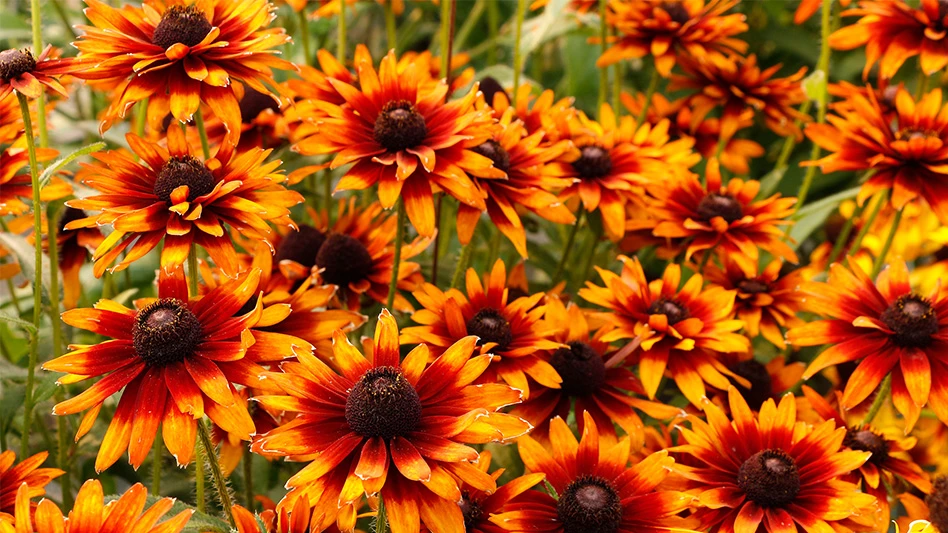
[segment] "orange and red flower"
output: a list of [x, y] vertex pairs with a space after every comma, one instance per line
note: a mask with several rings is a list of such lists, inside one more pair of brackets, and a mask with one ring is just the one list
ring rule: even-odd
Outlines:
[[[29, 171], [21, 172], [29, 166], [29, 154], [27, 150], [9, 147], [0, 152], [0, 216], [23, 214], [30, 210], [30, 206], [21, 199], [32, 199], [32, 183]], [[49, 184], [41, 189], [40, 198], [42, 202], [49, 202], [65, 197], [72, 193], [72, 189], [70, 185], [58, 177], [53, 177]], [[44, 163], [55, 158], [58, 154], [57, 150], [46, 148], [36, 148], [35, 154], [38, 162]]]
[[81, 268], [92, 255], [97, 247], [102, 243], [105, 237], [99, 227], [92, 227], [69, 230], [64, 229], [70, 222], [86, 218], [86, 214], [80, 210], [68, 206], [63, 208], [57, 226], [58, 232], [55, 237], [58, 248], [58, 257], [59, 267], [62, 271], [63, 307], [67, 310], [75, 308], [78, 304], [82, 289], [79, 278]]
[[[34, 455], [16, 464], [16, 456], [13, 451], [7, 450], [0, 454], [0, 522], [6, 521], [12, 524], [14, 520], [14, 513], [17, 503], [18, 492], [23, 484], [28, 499], [44, 496], [46, 492], [46, 487], [50, 481], [64, 474], [62, 470], [54, 468], [39, 468], [46, 460], [49, 454], [48, 452], [42, 452]], [[35, 504], [29, 504], [28, 512], [30, 508], [35, 509]]]
[[47, 45], [38, 58], [28, 49], [19, 50], [11, 49], [0, 51], [0, 101], [15, 91], [31, 99], [38, 98], [48, 89], [68, 98], [69, 93], [54, 76], [62, 74], [75, 73], [75, 68], [72, 59], [49, 59], [52, 45]]

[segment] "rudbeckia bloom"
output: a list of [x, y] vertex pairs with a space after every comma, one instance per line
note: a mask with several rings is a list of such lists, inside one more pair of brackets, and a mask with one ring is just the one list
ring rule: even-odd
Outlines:
[[[27, 499], [44, 496], [46, 492], [46, 486], [54, 479], [64, 474], [62, 470], [54, 468], [39, 468], [48, 458], [49, 452], [42, 452], [34, 455], [16, 464], [16, 454], [12, 451], [8, 450], [0, 453], [0, 522], [7, 521], [13, 524], [13, 517], [17, 501], [18, 492], [22, 484], [26, 486], [26, 495]], [[30, 504], [28, 508], [35, 508], [35, 504]]]
[[904, 88], [900, 88], [895, 97], [896, 117], [887, 116], [875, 94], [852, 96], [850, 109], [836, 109], [837, 115], [827, 115], [827, 124], [807, 126], [806, 133], [811, 140], [829, 152], [826, 156], [809, 164], [819, 165], [823, 172], [872, 170], [873, 174], [862, 186], [858, 198], [860, 204], [879, 190], [892, 189], [891, 202], [896, 209], [901, 209], [914, 198], [921, 197], [928, 203], [943, 223], [948, 223], [948, 146], [948, 106], [942, 105], [942, 89], [935, 89], [916, 102]]
[[475, 187], [466, 173], [482, 172], [492, 166], [492, 160], [471, 150], [492, 137], [490, 113], [475, 110], [473, 106], [477, 91], [475, 86], [462, 99], [446, 102], [448, 87], [442, 81], [433, 86], [425, 83], [430, 74], [421, 72], [422, 66], [414, 63], [399, 73], [394, 52], [390, 52], [382, 61], [378, 73], [370, 62], [357, 63], [358, 87], [333, 78], [327, 80], [344, 97], [346, 104], [339, 106], [326, 102], [317, 104], [327, 112], [314, 134], [299, 141], [294, 148], [302, 154], [334, 154], [331, 169], [353, 163], [337, 186], [337, 190], [362, 190], [377, 184], [379, 200], [384, 208], [392, 208], [401, 197], [411, 223], [422, 236], [433, 236], [435, 229], [434, 191], [441, 189], [462, 203], [483, 211], [486, 207], [482, 192]]
[[70, 95], [54, 76], [65, 73], [76, 74], [72, 59], [48, 59], [53, 46], [48, 45], [38, 57], [34, 57], [29, 49], [11, 49], [0, 51], [0, 100], [4, 99], [8, 94], [15, 91], [31, 99], [37, 98], [43, 94], [47, 88], [54, 91], [66, 98]]
[[471, 335], [478, 336], [477, 349], [479, 353], [498, 356], [491, 363], [483, 381], [488, 382], [500, 379], [522, 392], [525, 399], [530, 393], [529, 377], [543, 387], [558, 388], [562, 380], [549, 361], [550, 352], [563, 346], [551, 338], [555, 330], [543, 321], [545, 307], [541, 302], [544, 297], [543, 293], [512, 299], [506, 286], [506, 269], [502, 261], [498, 260], [482, 283], [473, 267], [466, 272], [466, 294], [454, 288], [445, 292], [428, 282], [413, 295], [424, 308], [415, 312], [410, 318], [421, 326], [403, 328], [401, 343], [406, 344], [424, 343], [436, 356], [461, 339]]
[[543, 90], [539, 96], [533, 95], [533, 88], [527, 83], [522, 84], [512, 99], [498, 82], [489, 76], [480, 81], [479, 88], [483, 94], [484, 102], [493, 109], [495, 118], [499, 119], [511, 108], [515, 110], [515, 118], [523, 123], [529, 136], [540, 130], [544, 131], [544, 141], [556, 142], [569, 137], [570, 123], [576, 116], [573, 97], [565, 97], [559, 100], [555, 100], [554, 92], [549, 89]]
[[285, 177], [277, 171], [281, 161], [266, 161], [272, 151], [255, 148], [243, 153], [235, 153], [232, 144], [223, 143], [211, 159], [204, 161], [193, 155], [184, 133], [179, 128], [173, 127], [167, 131], [167, 148], [129, 133], [126, 138], [139, 161], [125, 150], [93, 154], [98, 163], [84, 166], [82, 181], [101, 193], [67, 203], [70, 207], [102, 213], [69, 223], [65, 229], [69, 230], [111, 224], [114, 230], [95, 251], [95, 275], [99, 277], [125, 252], [124, 258], [111, 271], [120, 271], [142, 257], [164, 240], [161, 256], [161, 266], [169, 271], [185, 263], [192, 244], [203, 247], [218, 266], [231, 276], [237, 273], [238, 265], [234, 247], [225, 225], [251, 238], [267, 241], [272, 232], [267, 222], [293, 227], [288, 208], [303, 201], [301, 195], [282, 186]]
[[722, 354], [721, 358], [727, 367], [738, 376], [746, 381], [749, 386], [745, 386], [732, 379], [734, 386], [753, 410], [759, 411], [764, 402], [769, 399], [779, 400], [783, 395], [799, 384], [806, 367], [803, 362], [789, 362], [783, 355], [777, 355], [765, 365], [756, 360], [752, 350], [746, 353]]
[[828, 317], [790, 330], [787, 335], [788, 342], [796, 346], [831, 345], [810, 364], [805, 375], [806, 380], [827, 367], [858, 360], [859, 364], [847, 382], [841, 401], [843, 408], [850, 409], [862, 402], [876, 389], [887, 374], [892, 373], [892, 397], [895, 407], [906, 419], [907, 432], [914, 426], [924, 406], [928, 404], [941, 420], [948, 424], [948, 364], [942, 356], [948, 348], [948, 299], [940, 287], [927, 297], [914, 292], [909, 284], [909, 275], [905, 262], [895, 261], [880, 273], [875, 283], [854, 261], [849, 261], [849, 269], [838, 263], [831, 265], [828, 283], [810, 282], [802, 287], [812, 311]]
[[680, 428], [683, 443], [669, 450], [684, 456], [673, 468], [684, 478], [689, 492], [697, 496], [700, 507], [693, 516], [701, 522], [701, 531], [747, 533], [756, 533], [761, 526], [768, 532], [822, 531], [852, 532], [842, 521], [853, 515], [859, 515], [875, 504], [875, 496], [858, 492], [855, 485], [840, 478], [866, 463], [870, 452], [852, 450], [840, 451], [847, 434], [846, 428], [837, 428], [833, 419], [813, 427], [798, 421], [795, 398], [788, 393], [777, 405], [772, 399], [765, 402], [756, 418], [739, 393], [733, 388], [729, 391], [730, 420], [719, 407], [709, 402], [704, 409], [708, 421], [692, 418], [692, 429]]
[[703, 62], [726, 61], [728, 56], [735, 52], [743, 53], [747, 48], [747, 43], [733, 36], [748, 30], [744, 15], [740, 13], [724, 14], [738, 4], [738, 0], [685, 0], [661, 2], [630, 0], [609, 0], [606, 22], [617, 31], [618, 35], [609, 40], [614, 44], [597, 60], [597, 66], [601, 68], [628, 59], [641, 58], [651, 54], [654, 60], [656, 70], [664, 77], [669, 77], [677, 57], [684, 56]]
[[[30, 173], [28, 169], [29, 161], [29, 153], [24, 149], [8, 147], [0, 152], [0, 216], [24, 214], [31, 209], [30, 205], [24, 202], [24, 198], [32, 200], [32, 182]], [[58, 177], [54, 177], [41, 191], [40, 197], [42, 202], [49, 202], [65, 197], [72, 193], [72, 189], [70, 185]], [[37, 147], [35, 151], [38, 163], [43, 163], [53, 160], [58, 154], [57, 150]]]
[[265, 29], [275, 16], [267, 0], [216, 0], [197, 2], [149, 0], [140, 7], [129, 4], [117, 9], [97, 0], [88, 0], [85, 14], [92, 26], [79, 26], [83, 33], [75, 44], [79, 51], [79, 66], [71, 74], [113, 91], [115, 95], [99, 128], [106, 131], [117, 118], [123, 118], [130, 105], [147, 99], [149, 106], [167, 107], [179, 122], [188, 123], [203, 102], [212, 107], [226, 124], [235, 143], [240, 131], [240, 113], [234, 87], [235, 80], [262, 93], [271, 93], [266, 84], [274, 85], [271, 68], [294, 69], [292, 64], [275, 56], [278, 47], [290, 40], [282, 28]]
[[57, 226], [58, 232], [55, 237], [58, 248], [58, 256], [59, 266], [62, 272], [63, 300], [63, 306], [66, 310], [75, 308], [78, 303], [82, 290], [79, 278], [81, 268], [99, 245], [103, 242], [105, 237], [98, 227], [83, 228], [72, 230], [64, 229], [70, 222], [86, 218], [86, 214], [82, 211], [67, 206], [63, 208]]
[[629, 468], [630, 442], [627, 437], [616, 443], [600, 439], [596, 422], [584, 412], [585, 424], [579, 443], [562, 418], [557, 417], [551, 423], [552, 454], [531, 437], [522, 437], [518, 442], [519, 454], [530, 471], [545, 474], [545, 479], [559, 495], [558, 501], [545, 492], [533, 491], [521, 495], [521, 500], [504, 512], [495, 516], [490, 520], [505, 530], [520, 533], [537, 531], [539, 526], [551, 533], [606, 532], [625, 533], [668, 533], [686, 531], [687, 522], [677, 515], [688, 509], [693, 499], [685, 493], [657, 488], [670, 473], [674, 461], [665, 450], [652, 454]]
[[310, 354], [298, 354], [298, 362], [283, 362], [281, 374], [268, 374], [285, 389], [287, 396], [263, 396], [255, 399], [265, 407], [296, 413], [295, 419], [253, 440], [252, 450], [310, 462], [285, 484], [290, 492], [280, 505], [292, 510], [298, 498], [307, 499], [313, 510], [311, 528], [321, 531], [335, 522], [342, 531], [355, 527], [357, 507], [364, 494], [379, 494], [387, 510], [392, 533], [418, 533], [421, 520], [435, 531], [463, 530], [463, 515], [457, 503], [462, 497], [456, 477], [486, 492], [497, 488], [493, 478], [469, 463], [479, 456], [469, 445], [512, 439], [526, 433], [530, 426], [523, 420], [496, 410], [520, 401], [520, 392], [501, 384], [472, 385], [490, 364], [491, 355], [472, 356], [477, 338], [469, 335], [448, 348], [430, 363], [428, 346], [418, 345], [400, 363], [398, 329], [392, 314], [383, 309], [367, 359], [339, 331], [334, 335], [335, 371]]
[[579, 292], [579, 296], [611, 311], [597, 314], [600, 318], [613, 324], [615, 328], [601, 338], [606, 342], [635, 338], [639, 345], [635, 351], [639, 358], [639, 376], [649, 397], [654, 398], [666, 369], [671, 375], [679, 389], [695, 406], [701, 407], [706, 392], [705, 383], [720, 390], [728, 390], [730, 383], [727, 376], [739, 378], [716, 357], [717, 352], [745, 352], [749, 346], [748, 338], [736, 333], [744, 323], [733, 319], [735, 291], [728, 291], [719, 286], [711, 286], [703, 290], [703, 277], [696, 273], [679, 289], [682, 268], [676, 264], [667, 265], [662, 279], [648, 282], [639, 260], [620, 256], [623, 266], [621, 275], [596, 267], [605, 285], [601, 288], [589, 281]]

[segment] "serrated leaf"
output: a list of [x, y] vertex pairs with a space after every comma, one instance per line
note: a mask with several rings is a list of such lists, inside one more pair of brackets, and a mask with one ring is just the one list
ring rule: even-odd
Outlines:
[[[20, 264], [22, 272], [31, 283], [35, 284], [35, 251], [34, 246], [27, 241], [26, 237], [3, 232], [0, 232], [0, 243], [11, 252], [16, 257]], [[42, 271], [42, 285], [44, 293], [49, 297], [50, 275], [50, 262], [47, 254], [43, 254]], [[58, 299], [62, 295], [56, 295]]]
[[51, 180], [53, 176], [71, 162], [80, 157], [105, 149], [107, 145], [103, 142], [97, 142], [81, 148], [70, 153], [59, 159], [47, 167], [39, 177], [40, 189], [44, 188]]
[[840, 202], [855, 197], [860, 189], [858, 186], [835, 194], [803, 207], [794, 216], [796, 222], [788, 233], [798, 246], [818, 228], [822, 225], [828, 216], [837, 209]]
[[0, 321], [12, 324], [28, 331], [31, 335], [36, 333], [36, 327], [31, 323], [22, 319], [4, 314], [0, 314]]

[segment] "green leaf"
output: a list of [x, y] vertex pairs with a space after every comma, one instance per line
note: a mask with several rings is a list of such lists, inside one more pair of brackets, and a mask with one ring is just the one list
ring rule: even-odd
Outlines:
[[775, 168], [760, 179], [760, 189], [757, 197], [763, 199], [770, 196], [775, 191], [783, 177], [786, 173], [789, 167], [785, 166], [780, 168]]
[[815, 70], [802, 81], [802, 88], [809, 99], [813, 100], [820, 105], [824, 105], [827, 97], [826, 87], [827, 89], [827, 77], [825, 72], [821, 70]]
[[37, 330], [34, 324], [19, 318], [0, 313], [0, 321], [6, 322], [27, 330], [31, 335], [35, 334]]
[[40, 187], [43, 188], [49, 183], [54, 175], [67, 165], [79, 157], [103, 150], [107, 146], [105, 142], [96, 142], [72, 152], [54, 162], [45, 169], [39, 178]]
[[794, 240], [797, 246], [801, 243], [823, 224], [827, 217], [838, 208], [839, 203], [847, 199], [854, 198], [858, 193], [861, 187], [855, 187], [835, 194], [803, 207], [794, 216], [796, 222], [789, 232], [790, 237]]
[[[16, 257], [20, 264], [22, 273], [26, 276], [29, 281], [35, 285], [35, 250], [33, 245], [27, 241], [26, 237], [8, 233], [0, 232], [0, 243], [11, 252]], [[43, 258], [42, 267], [42, 280], [41, 284], [45, 292], [49, 297], [50, 275], [50, 262], [47, 254], [42, 254]], [[62, 295], [56, 295], [58, 299]]]
[[576, 21], [571, 17], [565, 16], [568, 0], [551, 0], [541, 15], [528, 20], [523, 24], [520, 50], [525, 64], [528, 56], [544, 43], [551, 39], [575, 30], [577, 26]]

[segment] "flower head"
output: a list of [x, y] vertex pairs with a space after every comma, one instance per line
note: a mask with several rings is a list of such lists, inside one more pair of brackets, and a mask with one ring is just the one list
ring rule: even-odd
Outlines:
[[0, 101], [14, 90], [32, 100], [42, 95], [47, 88], [56, 92], [68, 99], [69, 93], [54, 76], [59, 74], [74, 73], [73, 59], [49, 59], [52, 45], [47, 45], [38, 58], [34, 57], [30, 49], [11, 49], [0, 51]]
[[[46, 492], [46, 486], [54, 479], [64, 474], [62, 470], [54, 468], [39, 468], [48, 458], [49, 452], [42, 452], [34, 455], [16, 464], [16, 455], [13, 451], [7, 450], [0, 454], [0, 522], [5, 521], [13, 524], [18, 495], [21, 485], [26, 487], [25, 491], [28, 499], [44, 496]], [[35, 508], [35, 504], [30, 504], [30, 508]]]

